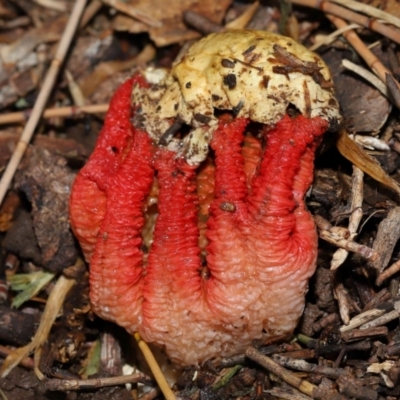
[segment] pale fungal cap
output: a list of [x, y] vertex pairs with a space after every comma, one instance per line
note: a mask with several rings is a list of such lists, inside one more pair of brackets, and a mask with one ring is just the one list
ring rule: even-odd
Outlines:
[[[132, 103], [140, 106], [134, 123], [144, 128], [156, 142], [183, 154], [190, 164], [196, 164], [204, 160], [208, 152], [208, 144], [217, 125], [217, 119], [214, 115], [214, 109], [231, 110], [237, 117], [246, 117], [256, 122], [273, 125], [282, 118], [290, 104], [307, 117], [321, 117], [331, 122], [341, 121], [339, 107], [334, 95], [332, 79], [329, 70], [319, 56], [303, 47], [292, 39], [265, 31], [239, 30], [211, 34], [193, 45], [185, 56], [174, 66], [169, 74], [162, 70], [149, 69], [143, 72], [146, 78], [153, 86], [149, 89], [133, 88]], [[182, 122], [195, 128], [182, 140], [172, 139]]]

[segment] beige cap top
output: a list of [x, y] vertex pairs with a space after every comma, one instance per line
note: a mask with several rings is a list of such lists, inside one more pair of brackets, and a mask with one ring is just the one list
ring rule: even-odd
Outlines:
[[[209, 143], [218, 121], [214, 114], [214, 109], [231, 110], [236, 116], [249, 118], [254, 121], [270, 125], [274, 124], [282, 118], [290, 104], [294, 106], [304, 115], [310, 117], [319, 116], [334, 123], [341, 119], [338, 103], [334, 95], [332, 79], [328, 68], [318, 55], [308, 50], [290, 38], [264, 31], [244, 30], [234, 30], [209, 35], [193, 45], [182, 59], [169, 72], [161, 69], [148, 69], [142, 72], [152, 85], [151, 89], [134, 88], [132, 102], [140, 106], [134, 124], [139, 124], [159, 143], [184, 155], [190, 165], [198, 164], [207, 157]], [[188, 124], [194, 128], [183, 140], [172, 139], [177, 126], [176, 122]]]

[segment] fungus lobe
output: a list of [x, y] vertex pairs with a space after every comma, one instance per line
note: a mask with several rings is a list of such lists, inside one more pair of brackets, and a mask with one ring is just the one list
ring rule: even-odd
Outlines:
[[[314, 152], [320, 138], [332, 120], [340, 119], [331, 86], [319, 84], [330, 80], [329, 72], [317, 57], [294, 42], [290, 46], [290, 65], [297, 66], [277, 77], [272, 70], [283, 63], [286, 50], [276, 53], [276, 43], [287, 43], [290, 39], [259, 31], [239, 31], [212, 35], [193, 46], [186, 58], [170, 72], [149, 70], [140, 72], [121, 86], [114, 95], [94, 152], [76, 178], [70, 202], [71, 224], [90, 265], [91, 302], [96, 313], [123, 326], [131, 333], [138, 331], [145, 340], [164, 347], [171, 359], [183, 365], [197, 364], [217, 355], [226, 356], [243, 351], [254, 339], [265, 340], [292, 333], [303, 310], [308, 280], [316, 268], [317, 238], [312, 218], [305, 207], [304, 196], [312, 181]], [[255, 74], [236, 73], [235, 85], [226, 85], [227, 68], [243, 68], [240, 62], [230, 64], [221, 60], [240, 60], [249, 48], [254, 52]], [[280, 98], [280, 105], [271, 105], [268, 89], [284, 81], [285, 92], [274, 94]], [[270, 76], [268, 87], [252, 86], [264, 76]], [[298, 110], [290, 115], [285, 111], [291, 104]], [[265, 100], [264, 110], [258, 103], [258, 95]], [[316, 70], [322, 79], [313, 80]], [[244, 105], [236, 112], [232, 112], [239, 103]], [[200, 65], [189, 65], [194, 59]]]

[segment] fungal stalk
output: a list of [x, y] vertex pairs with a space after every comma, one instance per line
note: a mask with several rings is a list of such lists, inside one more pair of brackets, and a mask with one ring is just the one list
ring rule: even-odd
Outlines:
[[312, 217], [306, 209], [304, 197], [312, 181], [314, 152], [323, 132], [336, 127], [340, 117], [329, 71], [319, 57], [288, 38], [265, 32], [245, 30], [213, 34], [196, 43], [172, 70], [148, 69], [139, 72], [119, 88], [113, 98], [94, 152], [76, 178], [71, 199], [70, 213], [72, 226], [90, 265], [90, 293], [93, 309], [100, 317], [116, 322], [132, 333], [137, 332], [147, 341], [163, 347], [172, 360], [182, 365], [198, 364], [214, 356], [228, 356], [241, 352], [255, 340], [266, 341], [292, 333], [303, 310], [308, 281], [316, 266], [317, 238]]

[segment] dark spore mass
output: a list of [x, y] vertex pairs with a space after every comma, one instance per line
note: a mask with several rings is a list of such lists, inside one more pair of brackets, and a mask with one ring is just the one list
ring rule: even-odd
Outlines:
[[236, 75], [234, 74], [229, 74], [225, 76], [223, 80], [223, 83], [231, 90], [235, 88], [237, 83], [236, 80]]

